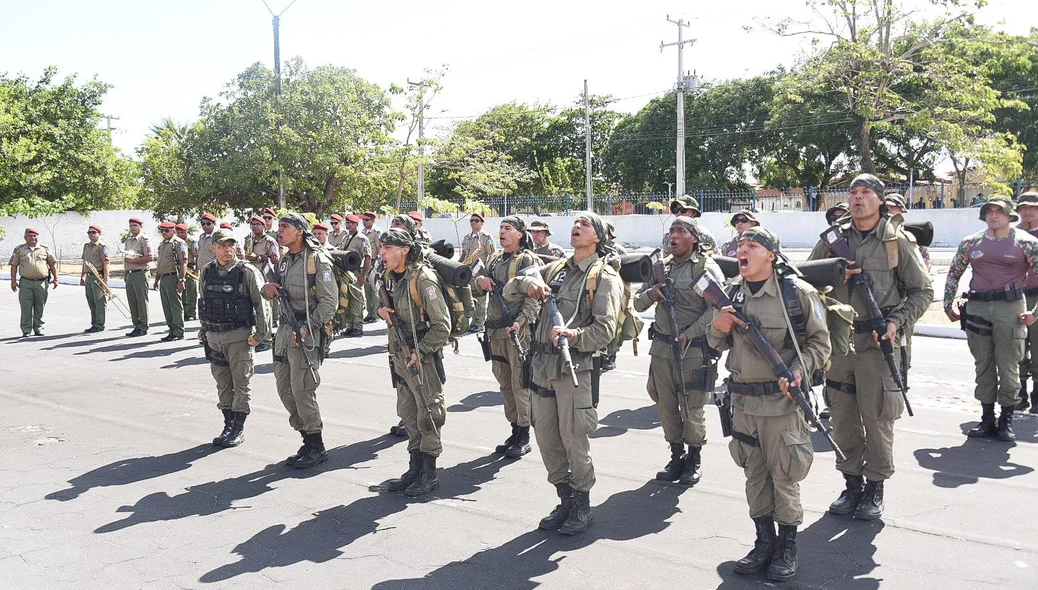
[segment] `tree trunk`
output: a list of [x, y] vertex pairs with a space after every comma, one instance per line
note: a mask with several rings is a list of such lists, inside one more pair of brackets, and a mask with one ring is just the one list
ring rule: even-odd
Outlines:
[[339, 186], [340, 180], [334, 175], [332, 175], [327, 179], [324, 191], [324, 201], [320, 207], [321, 211], [314, 211], [319, 215], [326, 211], [331, 209], [334, 202], [334, 191]]
[[863, 121], [859, 125], [858, 138], [859, 140], [858, 151], [860, 167], [862, 173], [876, 174], [876, 169], [872, 153], [871, 138], [871, 125]]

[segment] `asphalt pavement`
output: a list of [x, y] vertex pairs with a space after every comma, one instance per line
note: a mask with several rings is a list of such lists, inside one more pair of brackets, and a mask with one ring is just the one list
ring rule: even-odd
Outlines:
[[896, 422], [896, 473], [886, 486], [886, 513], [881, 521], [861, 522], [823, 512], [844, 486], [825, 441], [816, 435], [814, 468], [801, 486], [806, 514], [798, 540], [801, 573], [793, 583], [769, 584], [763, 576], [739, 576], [731, 568], [752, 547], [753, 531], [743, 494], [744, 477], [730, 457], [713, 408], [706, 409], [710, 440], [703, 452], [703, 482], [691, 489], [652, 480], [669, 457], [656, 410], [645, 391], [648, 341], [641, 340], [642, 356], [632, 356], [629, 342], [619, 356], [619, 369], [603, 375], [599, 428], [591, 440], [598, 481], [591, 494], [595, 522], [586, 534], [572, 538], [537, 530], [536, 523], [558, 503], [537, 451], [515, 461], [492, 454], [509, 430], [496, 384], [473, 336], [461, 338], [460, 355], [446, 354], [448, 412], [437, 492], [416, 501], [372, 487], [403, 472], [408, 464], [404, 441], [386, 433], [397, 420], [387, 365], [385, 325], [371, 324], [362, 338], [337, 340], [321, 373], [320, 399], [330, 460], [316, 469], [298, 472], [282, 463], [301, 444], [275, 392], [270, 353], [260, 354], [244, 445], [220, 451], [209, 444], [222, 427], [213, 381], [190, 321], [185, 341], [160, 343], [164, 330], [157, 292], [151, 295], [152, 331], [145, 338], [125, 339], [130, 324], [110, 307], [108, 331], [87, 336], [88, 312], [81, 287], [64, 285], [51, 292], [45, 336], [19, 339], [17, 300], [8, 292], [0, 306], [0, 404], [0, 589], [238, 588], [732, 588], [1038, 588], [1038, 474], [1038, 415], [1018, 417], [1016, 444], [967, 439], [963, 433], [978, 420], [979, 407], [972, 397], [973, 362], [963, 341], [916, 337], [910, 394], [916, 415]]

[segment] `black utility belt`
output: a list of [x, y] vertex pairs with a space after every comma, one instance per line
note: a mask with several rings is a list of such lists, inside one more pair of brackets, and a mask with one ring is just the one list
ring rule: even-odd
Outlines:
[[[671, 336], [655, 330], [651, 324], [647, 334], [649, 341], [660, 340], [668, 342], [672, 340]], [[687, 342], [687, 346], [694, 347], [703, 347], [707, 345], [706, 337], [697, 337]]]
[[46, 277], [42, 278], [28, 278], [23, 276], [22, 275], [21, 280], [30, 281], [34, 281], [38, 282], [42, 281], [46, 281], [48, 280]]
[[166, 273], [158, 274], [158, 278], [163, 278], [167, 276], [171, 276], [178, 275], [178, 273], [176, 272], [170, 272]]
[[213, 324], [207, 323], [202, 323], [203, 327], [210, 332], [219, 333], [228, 332], [240, 329], [246, 329], [251, 328], [251, 325], [245, 324], [241, 325], [220, 323]]
[[1005, 301], [1009, 302], [1019, 300], [1025, 297], [1025, 290], [1015, 285], [999, 291], [969, 291], [963, 294], [963, 298], [972, 301], [988, 302], [997, 301]]
[[1029, 288], [1024, 288], [1023, 292], [1026, 297], [1031, 297], [1038, 296], [1038, 287], [1031, 287]]
[[727, 383], [729, 392], [735, 394], [754, 396], [760, 396], [781, 393], [778, 382], [748, 383], [741, 383], [729, 381]]
[[544, 343], [537, 341], [535, 341], [530, 343], [530, 350], [538, 354], [553, 355], [560, 354], [560, 350], [552, 344], [548, 343]]
[[126, 273], [129, 274], [143, 272], [147, 272], [147, 269], [133, 269], [131, 270], [127, 270]]

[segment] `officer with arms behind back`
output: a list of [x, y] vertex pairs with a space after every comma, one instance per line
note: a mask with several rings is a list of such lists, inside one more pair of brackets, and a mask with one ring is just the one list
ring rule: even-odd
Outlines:
[[47, 246], [38, 244], [38, 231], [32, 228], [26, 228], [24, 235], [25, 243], [16, 247], [13, 252], [10, 261], [11, 290], [17, 292], [21, 310], [20, 325], [22, 336], [28, 336], [31, 330], [37, 336], [43, 335], [44, 323], [42, 316], [48, 297], [47, 284], [49, 279], [55, 289], [59, 281], [55, 259]]
[[128, 226], [131, 235], [123, 242], [126, 300], [127, 305], [130, 310], [133, 330], [125, 336], [134, 337], [146, 335], [149, 328], [148, 318], [149, 278], [148, 274], [149, 263], [155, 260], [149, 239], [142, 232], [143, 221], [138, 218], [130, 218]]
[[188, 253], [186, 243], [175, 235], [175, 224], [166, 220], [159, 225], [163, 240], [158, 246], [156, 261], [156, 276], [152, 287], [159, 290], [165, 320], [169, 330], [168, 335], [159, 340], [167, 342], [184, 339], [184, 311], [183, 294], [186, 288], [186, 266]]
[[[109, 264], [109, 251], [107, 246], [101, 239], [101, 228], [97, 225], [91, 225], [88, 229], [88, 241], [84, 246], [82, 255], [83, 263], [81, 271], [80, 284], [84, 286], [89, 309], [91, 314], [91, 325], [84, 333], [95, 333], [105, 330], [107, 299], [99, 281], [103, 282], [104, 286], [108, 285], [110, 271]], [[87, 264], [92, 264], [98, 276], [91, 272]]]
[[197, 265], [198, 255], [198, 242], [189, 235], [189, 227], [183, 223], [178, 223], [175, 227], [176, 236], [185, 242], [187, 246], [187, 272], [185, 278], [185, 290], [183, 294], [184, 321], [196, 320], [196, 307], [198, 296], [198, 282], [200, 269]]

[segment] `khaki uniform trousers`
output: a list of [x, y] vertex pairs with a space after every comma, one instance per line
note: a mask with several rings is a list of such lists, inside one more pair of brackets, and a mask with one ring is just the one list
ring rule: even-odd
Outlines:
[[424, 392], [436, 430], [429, 421], [429, 415], [422, 400], [423, 392], [411, 388], [405, 380], [405, 372], [410, 379], [409, 369], [394, 359], [393, 367], [397, 375], [397, 413], [405, 425], [408, 435], [408, 451], [416, 450], [437, 457], [442, 453], [442, 446], [440, 433], [445, 422], [446, 411], [442, 385], [437, 372], [434, 360], [431, 355], [422, 355], [421, 360], [421, 375]]
[[148, 307], [149, 291], [148, 287], [150, 280], [149, 273], [146, 269], [141, 271], [127, 271], [125, 278], [126, 302], [131, 314], [131, 320], [135, 329], [146, 332], [149, 328], [148, 315]]
[[85, 293], [91, 317], [91, 328], [103, 329], [105, 327], [106, 317], [107, 299], [100, 287], [99, 282], [92, 274], [88, 274], [85, 279]]
[[1019, 322], [1019, 315], [1027, 310], [1025, 299], [1014, 301], [993, 301], [989, 302], [969, 301], [966, 306], [968, 316], [966, 333], [968, 346], [975, 361], [976, 380], [975, 398], [983, 404], [997, 404], [1001, 406], [1015, 406], [1019, 397], [1020, 383], [1020, 364], [1024, 356], [1025, 342], [1027, 338], [1027, 327]]
[[171, 334], [179, 336], [184, 336], [184, 312], [183, 293], [179, 292], [176, 288], [178, 281], [176, 273], [172, 273], [160, 278], [159, 290], [162, 307], [166, 324], [169, 328]]
[[[660, 356], [651, 356], [647, 386], [649, 396], [657, 406], [666, 441], [671, 444], [688, 444], [694, 446], [703, 446], [706, 442], [706, 422], [704, 406], [710, 401], [711, 392], [688, 389], [688, 418], [684, 418], [683, 407], [686, 402], [681, 399], [681, 387], [677, 377], [677, 365], [673, 358]], [[692, 381], [694, 370], [702, 367], [703, 361], [702, 355], [690, 354], [683, 359], [684, 380], [686, 384]]]
[[20, 325], [23, 335], [35, 331], [42, 331], [45, 323], [42, 318], [45, 305], [48, 298], [48, 283], [46, 279], [29, 279], [22, 277], [19, 280], [18, 298], [20, 306]]
[[473, 315], [471, 322], [472, 326], [482, 327], [485, 323], [487, 315], [487, 294], [474, 291], [472, 294], [474, 308]]
[[[492, 371], [498, 382], [504, 401], [506, 419], [511, 423], [524, 427], [530, 426], [531, 391], [522, 386], [522, 372], [517, 350], [510, 338], [491, 339], [490, 344], [492, 360]], [[530, 338], [528, 335], [520, 339], [524, 349], [529, 350]]]
[[182, 295], [184, 310], [184, 320], [193, 319], [197, 317], [196, 310], [198, 295], [198, 282], [189, 276], [185, 278], [185, 289]]
[[532, 424], [543, 461], [548, 472], [548, 481], [552, 484], [569, 484], [577, 491], [590, 491], [596, 480], [590, 450], [589, 435], [596, 430], [598, 422], [597, 410], [592, 406], [591, 383], [591, 372], [586, 370], [577, 373], [579, 386], [575, 388], [569, 376], [549, 381], [548, 387], [556, 394], [554, 398], [535, 392], [531, 397]]
[[274, 345], [274, 372], [277, 390], [282, 402], [289, 414], [289, 423], [292, 428], [303, 433], [313, 434], [322, 431], [323, 426], [316, 394], [318, 383], [315, 379], [315, 373], [319, 378], [320, 360], [317, 348], [319, 337], [312, 333], [308, 333], [307, 352], [313, 364], [313, 372], [307, 367], [300, 348], [292, 343], [292, 331], [289, 325], [281, 325], [276, 333]]
[[374, 271], [370, 271], [364, 285], [364, 289], [366, 308], [366, 315], [371, 316], [375, 316], [377, 307], [379, 306], [378, 294], [375, 287], [375, 283], [373, 279], [375, 275]]
[[733, 394], [733, 430], [756, 439], [756, 446], [734, 438], [729, 442], [729, 450], [736, 464], [744, 469], [746, 477], [745, 489], [751, 518], [772, 515], [780, 525], [800, 526], [803, 521], [803, 510], [800, 499], [799, 482], [805, 479], [813, 462], [813, 448], [806, 423], [798, 411], [776, 416], [760, 416], [747, 414], [742, 411], [739, 394]]
[[[893, 381], [881, 350], [871, 347], [852, 355], [832, 357], [825, 390], [826, 401], [831, 413], [832, 436], [847, 458], [845, 462], [837, 462], [837, 470], [850, 475], [862, 475], [873, 482], [889, 479], [895, 471], [893, 459], [894, 421], [902, 416], [904, 405], [900, 391]], [[900, 359], [900, 347], [894, 346], [895, 359]], [[852, 393], [830, 385], [836, 383], [842, 384], [843, 389], [853, 389]]]
[[[211, 372], [217, 384], [218, 402], [217, 407], [221, 410], [229, 409], [235, 412], [250, 413], [250, 381], [254, 373], [254, 351], [246, 339], [221, 344], [218, 339], [211, 339], [207, 337], [207, 341], [215, 356], [211, 364]], [[218, 360], [220, 356], [224, 360]]]
[[[1019, 371], [1021, 383], [1030, 377], [1038, 379], [1038, 323], [1027, 328], [1027, 335], [1024, 350], [1024, 357], [1020, 364], [1020, 371]], [[1038, 295], [1033, 295], [1026, 298], [1026, 310], [1032, 310], [1038, 303]]]
[[348, 284], [348, 295], [347, 316], [350, 328], [361, 328], [363, 325], [363, 319], [365, 308], [365, 297], [364, 292], [357, 284], [357, 279], [355, 273], [347, 273], [352, 280]]

